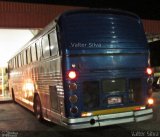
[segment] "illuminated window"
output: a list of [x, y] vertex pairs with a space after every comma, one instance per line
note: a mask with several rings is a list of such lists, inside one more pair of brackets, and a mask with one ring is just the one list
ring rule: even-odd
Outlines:
[[30, 47], [27, 49], [27, 56], [28, 64], [31, 63], [31, 58]]
[[24, 64], [25, 66], [27, 63], [27, 50], [24, 50], [23, 54]]
[[21, 67], [21, 53], [20, 55], [19, 53], [18, 58], [19, 67]]
[[52, 57], [53, 56], [57, 55], [58, 51], [58, 46], [57, 37], [56, 30], [55, 30], [49, 34], [50, 45], [51, 53]]
[[42, 55], [41, 52], [42, 52], [41, 45], [41, 40], [40, 38], [37, 42], [36, 40], [35, 46], [36, 45], [37, 54], [37, 58], [39, 61]]
[[32, 60], [33, 62], [37, 60], [37, 56], [36, 51], [35, 43], [31, 46], [31, 50]]
[[44, 58], [51, 56], [50, 55], [50, 49], [49, 44], [48, 35], [45, 35], [42, 39], [42, 44], [43, 54]]

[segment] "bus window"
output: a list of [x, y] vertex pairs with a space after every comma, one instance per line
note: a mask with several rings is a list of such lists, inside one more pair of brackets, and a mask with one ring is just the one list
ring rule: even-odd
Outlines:
[[16, 65], [14, 64], [16, 64], [15, 61], [15, 56], [13, 59], [13, 67], [14, 69]]
[[20, 55], [19, 53], [18, 58], [19, 67], [21, 67], [21, 53]]
[[50, 49], [49, 44], [48, 35], [44, 35], [46, 36], [43, 36], [42, 40], [42, 44], [43, 54], [44, 58], [51, 56], [50, 55]]
[[8, 66], [10, 71], [11, 70], [13, 69], [13, 62], [14, 61], [10, 60]]
[[19, 67], [18, 56], [16, 56], [16, 68], [18, 68]]
[[53, 56], [57, 55], [58, 51], [58, 45], [56, 31], [55, 30], [49, 34], [50, 47], [51, 51], [51, 55]]
[[23, 67], [24, 64], [23, 55], [22, 51], [20, 55], [21, 57], [21, 64]]
[[32, 60], [33, 62], [37, 60], [37, 56], [36, 51], [35, 42], [31, 47], [31, 52]]
[[41, 43], [40, 45], [41, 41], [40, 43], [41, 39], [40, 39], [34, 44], [36, 45], [37, 55], [37, 60], [40, 60], [41, 56], [42, 56], [41, 51]]
[[25, 66], [27, 63], [27, 50], [24, 50], [23, 54], [24, 64]]
[[30, 46], [27, 50], [27, 56], [28, 64], [31, 63], [31, 57], [30, 50]]

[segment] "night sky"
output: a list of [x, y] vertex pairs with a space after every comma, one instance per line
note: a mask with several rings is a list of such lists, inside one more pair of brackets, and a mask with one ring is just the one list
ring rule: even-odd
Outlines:
[[[121, 0], [14, 0], [14, 1], [21, 2], [30, 3], [34, 3], [55, 4], [60, 5], [77, 6], [81, 6], [93, 8], [112, 8], [116, 9], [127, 10], [131, 12], [133, 12], [140, 16], [141, 18], [145, 19], [149, 19], [160, 20], [160, 6], [157, 0]], [[3, 0], [4, 1], [11, 1], [13, 2], [13, 0]]]

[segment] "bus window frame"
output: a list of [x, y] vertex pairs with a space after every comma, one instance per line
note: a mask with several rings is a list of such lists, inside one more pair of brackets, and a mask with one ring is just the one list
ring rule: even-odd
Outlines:
[[21, 53], [19, 53], [18, 56], [18, 62], [20, 68], [22, 66], [21, 59]]
[[30, 51], [31, 47], [30, 45], [29, 48], [28, 46], [26, 50], [27, 52], [27, 59], [28, 63], [26, 64], [30, 64], [32, 62], [31, 53], [31, 49]]
[[36, 44], [34, 42], [32, 45], [31, 43], [30, 49], [32, 61], [33, 62], [37, 61], [37, 55], [36, 48]]
[[37, 61], [40, 61], [43, 55], [42, 54], [42, 49], [41, 42], [41, 38], [39, 38], [35, 43], [37, 51]]
[[28, 63], [27, 53], [27, 49], [24, 49], [23, 53], [24, 65], [27, 65]]
[[22, 66], [24, 65], [24, 60], [23, 55], [23, 51], [20, 53]]
[[[57, 32], [55, 27], [53, 30], [48, 33], [48, 37], [50, 49], [50, 52], [51, 56], [55, 56], [55, 57], [59, 55], [59, 48], [60, 50], [58, 42], [58, 37]], [[56, 39], [56, 43], [54, 40], [54, 44], [56, 45], [53, 45], [54, 47], [55, 48], [51, 49], [52, 45], [51, 46], [51, 34], [53, 37], [54, 35]], [[56, 50], [55, 52], [53, 51]], [[52, 34], [53, 32], [53, 36]]]
[[[48, 33], [45, 34], [45, 35], [43, 35], [41, 39], [42, 56], [43, 58], [49, 58], [51, 56], [51, 51], [50, 51], [50, 43], [49, 43], [49, 37], [48, 37]], [[48, 47], [46, 46], [46, 42], [47, 42]], [[46, 50], [46, 47], [48, 48], [48, 51]], [[44, 44], [43, 44], [44, 41]], [[47, 51], [47, 52], [46, 51]]]
[[18, 54], [16, 57], [16, 68], [20, 67], [19, 66], [19, 63]]

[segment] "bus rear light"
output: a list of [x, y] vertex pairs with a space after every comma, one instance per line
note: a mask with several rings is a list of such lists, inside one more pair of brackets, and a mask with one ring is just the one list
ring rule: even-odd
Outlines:
[[75, 95], [73, 95], [69, 97], [70, 102], [72, 103], [76, 103], [78, 99], [79, 98]]
[[146, 72], [148, 75], [152, 75], [153, 72], [151, 68], [147, 68], [146, 71]]
[[70, 108], [70, 112], [73, 114], [74, 114], [78, 113], [78, 109], [75, 105], [74, 107]]
[[153, 98], [148, 98], [147, 102], [149, 106], [150, 105], [153, 105], [154, 103], [154, 102]]
[[146, 107], [144, 106], [140, 106], [142, 107], [137, 107], [133, 110], [137, 110], [135, 111], [146, 109]]
[[72, 70], [68, 72], [68, 78], [70, 78], [72, 80], [76, 79], [77, 75], [76, 71]]
[[77, 84], [75, 83], [70, 83], [69, 86], [69, 90], [72, 91], [76, 91], [77, 89]]
[[92, 113], [90, 112], [86, 112], [88, 113], [82, 113], [81, 116], [83, 117], [92, 116]]

